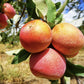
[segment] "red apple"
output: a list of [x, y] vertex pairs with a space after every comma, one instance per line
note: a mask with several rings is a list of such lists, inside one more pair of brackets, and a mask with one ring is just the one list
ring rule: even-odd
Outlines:
[[16, 13], [16, 12], [12, 5], [8, 3], [4, 3], [3, 7], [3, 11], [7, 16], [9, 19], [13, 18]]
[[61, 24], [57, 24], [52, 30], [52, 44], [54, 48], [63, 54], [67, 56], [65, 57], [72, 57], [76, 55], [77, 55], [77, 54], [82, 47], [83, 47], [84, 43], [84, 37], [82, 33], [79, 29], [72, 25], [68, 23], [59, 23]]
[[0, 29], [6, 28], [5, 27], [9, 24], [7, 23], [8, 17], [4, 14], [0, 13]]
[[55, 50], [51, 48], [47, 48], [47, 49], [39, 53], [34, 53], [31, 55], [29, 63], [31, 72], [35, 75], [35, 76], [40, 77], [46, 78], [50, 80], [56, 80], [60, 78], [64, 75], [66, 68], [66, 62], [64, 57], [59, 53]]
[[52, 34], [51, 29], [47, 23], [41, 20], [35, 20], [31, 21], [27, 23], [21, 28], [20, 35], [20, 41], [25, 50], [29, 51], [27, 52], [35, 53], [40, 52], [47, 48], [50, 44], [52, 40]]

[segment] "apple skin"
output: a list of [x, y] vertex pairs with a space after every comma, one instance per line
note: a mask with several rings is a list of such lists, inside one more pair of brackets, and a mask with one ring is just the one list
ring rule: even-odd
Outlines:
[[0, 29], [4, 29], [8, 24], [7, 22], [8, 18], [5, 14], [0, 13]]
[[52, 44], [54, 48], [63, 54], [67, 57], [70, 57], [68, 58], [76, 56], [79, 51], [83, 46], [84, 44], [84, 37], [82, 33], [79, 29], [72, 25], [68, 23], [59, 23], [61, 24], [57, 24], [52, 30]]
[[25, 50], [29, 51], [27, 52], [35, 53], [40, 52], [46, 49], [50, 44], [52, 40], [52, 34], [51, 30], [49, 26], [46, 22], [45, 22], [41, 20], [38, 19], [31, 21], [27, 23], [21, 28], [20, 33], [20, 41]]
[[55, 50], [51, 48], [47, 48], [47, 49], [41, 52], [37, 53], [35, 53], [31, 54], [29, 62], [30, 68], [31, 71], [33, 75], [38, 76], [36, 77], [46, 78], [50, 80], [56, 80], [60, 78], [64, 75], [66, 68], [66, 62], [64, 57], [59, 53]]
[[9, 19], [13, 18], [15, 16], [16, 12], [12, 5], [8, 3], [4, 3], [3, 6], [3, 10], [2, 8], [3, 13], [5, 13]]

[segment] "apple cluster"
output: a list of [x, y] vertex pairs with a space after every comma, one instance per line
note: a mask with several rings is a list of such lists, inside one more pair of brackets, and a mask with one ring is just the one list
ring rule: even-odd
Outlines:
[[[60, 23], [54, 26], [54, 27], [52, 30], [50, 27], [47, 23], [41, 20], [37, 19], [35, 20], [33, 20], [27, 23], [21, 28], [20, 33], [20, 41], [25, 50], [31, 53], [30, 59], [29, 63], [31, 72], [36, 76], [38, 77], [42, 77], [52, 80], [56, 80], [60, 78], [64, 75], [66, 68], [66, 59], [64, 58], [68, 57], [70, 57], [68, 58], [73, 57], [77, 55], [79, 51], [84, 45], [84, 36], [80, 30], [74, 26], [68, 23]], [[50, 47], [51, 44], [54, 47]]]
[[16, 13], [16, 12], [12, 5], [8, 3], [4, 3], [1, 11], [2, 11], [0, 14], [0, 29], [5, 29], [3, 28], [7, 27], [8, 23], [7, 24], [7, 20], [13, 18]]

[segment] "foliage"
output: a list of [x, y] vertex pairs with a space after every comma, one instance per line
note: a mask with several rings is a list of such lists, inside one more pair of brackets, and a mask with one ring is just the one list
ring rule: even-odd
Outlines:
[[8, 41], [7, 38], [7, 34], [4, 32], [0, 33], [0, 34], [2, 38], [1, 42], [2, 41], [4, 43], [6, 43]]
[[84, 35], [84, 20], [83, 23], [79, 28], [82, 32]]
[[[2, 5], [7, 2], [8, 3], [9, 3], [15, 8], [17, 16], [18, 15], [20, 15], [20, 17], [18, 20], [16, 16], [17, 21], [12, 18], [13, 19], [8, 20], [8, 25], [6, 29], [5, 27], [4, 31], [3, 29], [4, 33], [1, 33], [2, 41], [2, 43], [6, 43], [8, 42], [9, 44], [13, 44], [13, 45], [17, 42], [19, 42], [19, 34], [16, 32], [19, 32], [21, 27], [21, 24], [23, 24], [33, 19], [39, 19], [37, 18], [45, 20], [48, 24], [52, 27], [56, 24], [62, 21], [62, 15], [60, 15], [56, 17], [56, 9], [59, 9], [60, 7], [61, 3], [60, 2], [56, 3], [54, 3], [50, 0], [45, 0], [47, 1], [43, 0], [38, 1], [40, 0], [36, 1], [37, 0], [26, 0], [26, 2], [23, 1], [25, 0], [3, 0], [1, 1], [0, 12], [2, 8]], [[60, 9], [61, 10], [60, 14], [63, 10], [63, 9]], [[42, 6], [40, 4], [41, 2]], [[26, 3], [27, 1], [27, 5]], [[65, 4], [64, 6], [66, 6]]]
[[[27, 10], [24, 9], [25, 6], [25, 3], [24, 0], [1, 0], [1, 3], [0, 4], [2, 5], [0, 6], [0, 12], [2, 12], [2, 6], [4, 3], [10, 3], [14, 8], [16, 10], [16, 14], [15, 17], [11, 19], [9, 19], [7, 22], [8, 22], [8, 26], [5, 28], [6, 29], [0, 30], [2, 32], [0, 34], [2, 38], [2, 41], [1, 41], [2, 43], [9, 43], [9, 44], [12, 44], [12, 45], [17, 44], [19, 42], [19, 32], [22, 24], [23, 24], [26, 20], [25, 20], [25, 15], [27, 19]], [[17, 18], [16, 15], [19, 15], [20, 17], [18, 20]], [[16, 18], [15, 20], [14, 18]], [[22, 20], [23, 22], [21, 22]], [[24, 22], [23, 19], [24, 19]], [[21, 22], [21, 23], [20, 22]]]
[[67, 66], [66, 64], [67, 68], [65, 74], [65, 76], [71, 77], [74, 76], [84, 77], [84, 67], [80, 65], [75, 65], [70, 62], [67, 60], [66, 61], [66, 62]]
[[[25, 0], [1, 0], [0, 3], [1, 7], [0, 5], [0, 12], [3, 12], [1, 11], [3, 3], [7, 2], [11, 4], [12, 4], [16, 11], [16, 14], [19, 15], [20, 15], [19, 21], [18, 19], [15, 23], [13, 19], [10, 19], [8, 23], [9, 23], [8, 27], [5, 29], [3, 30], [5, 31], [0, 33], [0, 34], [2, 38], [2, 42], [5, 43], [7, 42], [11, 44], [15, 44], [16, 42], [16, 45], [18, 41], [19, 43], [19, 32], [21, 27], [22, 27], [21, 25], [33, 19], [41, 19], [49, 24], [51, 28], [55, 25], [61, 22], [62, 21], [62, 17], [63, 17], [62, 13], [66, 5], [67, 5], [67, 8], [68, 6], [70, 11], [74, 6], [77, 9], [76, 12], [80, 11], [77, 7], [78, 1], [73, 1], [75, 0], [71, 1], [65, 0], [64, 5], [63, 3], [62, 7], [60, 2], [54, 3], [50, 0], [26, 0], [26, 2], [23, 1]], [[79, 76], [84, 77], [84, 67], [79, 65], [75, 65], [70, 62], [67, 60], [66, 59], [67, 67], [66, 71], [64, 75], [64, 76], [68, 76], [70, 77], [75, 76]], [[26, 60], [30, 55], [31, 54], [23, 49], [18, 53], [13, 55], [15, 55], [15, 56], [12, 62], [12, 64], [17, 64], [21, 62]], [[56, 84], [58, 81], [59, 80], [52, 81], [50, 80], [52, 84]], [[82, 12], [80, 12], [79, 16], [75, 17], [78, 18], [82, 16], [80, 14], [84, 12], [83, 10]], [[78, 28], [81, 30], [82, 28], [83, 27]], [[66, 3], [70, 2], [69, 3], [69, 4]], [[69, 5], [70, 4], [72, 5]]]
[[17, 54], [14, 54], [15, 56], [12, 62], [12, 64], [17, 64], [25, 60], [29, 57], [30, 53], [29, 53], [23, 49]]
[[1, 42], [4, 44], [7, 43], [14, 45], [18, 45], [17, 44], [19, 41], [19, 32], [15, 35], [9, 35], [11, 31], [10, 30], [6, 32], [1, 32], [0, 35], [2, 38]]

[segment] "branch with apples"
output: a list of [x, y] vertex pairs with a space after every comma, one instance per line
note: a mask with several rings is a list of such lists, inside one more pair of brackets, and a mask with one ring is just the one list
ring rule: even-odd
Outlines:
[[[65, 84], [65, 77], [71, 77], [75, 76], [78, 81], [77, 77], [84, 77], [84, 66], [79, 65], [75, 65], [71, 63], [68, 59], [74, 57], [79, 53], [80, 49], [84, 47], [84, 36], [82, 32], [77, 28], [73, 25], [69, 23], [66, 23], [62, 22], [62, 17], [63, 17], [62, 13], [66, 6], [68, 2], [68, 0], [65, 0], [64, 4], [62, 6], [60, 2], [54, 3], [53, 4], [52, 0], [26, 0], [26, 4], [24, 7], [24, 9], [21, 16], [16, 25], [16, 29], [17, 28], [19, 24], [21, 19], [23, 16], [24, 10], [27, 10], [28, 16], [28, 18], [25, 24], [21, 27], [19, 35], [20, 41], [23, 47], [23, 49], [18, 53], [13, 55], [16, 55], [12, 61], [12, 64], [17, 64], [21, 62], [26, 60], [29, 56], [29, 63], [30, 69], [33, 74], [34, 75], [38, 77], [45, 78], [50, 80], [51, 84], [58, 84], [58, 80], [60, 79], [62, 84]], [[8, 3], [4, 3], [0, 14], [0, 29], [2, 29], [6, 27], [7, 25], [7, 19], [13, 18], [15, 14], [15, 11], [13, 7]], [[4, 23], [3, 21], [4, 19]], [[5, 18], [2, 18], [3, 17]]]

